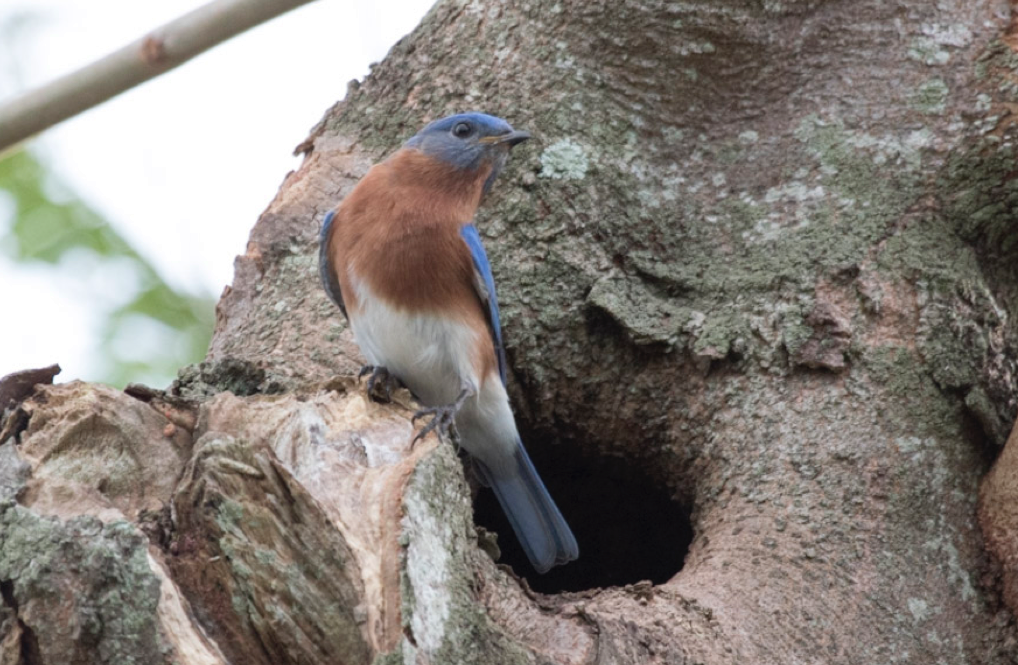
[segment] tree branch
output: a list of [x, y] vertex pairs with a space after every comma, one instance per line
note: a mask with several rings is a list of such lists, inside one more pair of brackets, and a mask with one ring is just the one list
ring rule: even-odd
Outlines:
[[73, 73], [64, 76], [40, 88], [30, 91], [0, 107], [0, 153], [28, 138], [105, 101], [139, 84], [174, 68], [214, 46], [275, 17], [313, 0], [215, 0], [153, 31], [144, 37]]

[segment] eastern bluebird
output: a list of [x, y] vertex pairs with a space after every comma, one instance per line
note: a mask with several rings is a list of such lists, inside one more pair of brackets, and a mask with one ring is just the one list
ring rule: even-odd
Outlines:
[[418, 438], [435, 428], [457, 431], [462, 447], [472, 456], [483, 482], [492, 487], [530, 561], [539, 574], [579, 556], [575, 538], [538, 475], [519, 437], [506, 390], [506, 363], [493, 276], [477, 230], [472, 221], [483, 196], [489, 191], [513, 147], [531, 137], [528, 133], [514, 130], [505, 120], [483, 114], [469, 113], [446, 117], [427, 126], [386, 160], [374, 166], [334, 211], [327, 213], [320, 234], [319, 267], [325, 290], [347, 318], [368, 365], [361, 373], [372, 372], [368, 392], [382, 379], [387, 394], [394, 384], [403, 383], [424, 407], [413, 417], [433, 416]]

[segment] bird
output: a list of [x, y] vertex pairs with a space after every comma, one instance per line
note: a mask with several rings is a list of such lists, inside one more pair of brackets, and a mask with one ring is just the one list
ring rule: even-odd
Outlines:
[[450, 435], [470, 455], [482, 483], [492, 488], [533, 568], [540, 574], [579, 557], [577, 541], [536, 470], [520, 438], [507, 393], [507, 364], [492, 270], [473, 218], [505, 164], [511, 149], [532, 137], [528, 132], [516, 130], [504, 119], [471, 111], [432, 121], [383, 161], [373, 166], [340, 203], [325, 216], [319, 236], [319, 272], [325, 291], [343, 313], [366, 360], [361, 376], [369, 374], [368, 395], [381, 386], [386, 399], [397, 386], [405, 386], [422, 407], [413, 418], [431, 417], [414, 441], [434, 430]]

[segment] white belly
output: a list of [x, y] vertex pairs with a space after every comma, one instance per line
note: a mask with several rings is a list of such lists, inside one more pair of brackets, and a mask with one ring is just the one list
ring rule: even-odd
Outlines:
[[350, 313], [350, 322], [358, 345], [370, 364], [384, 367], [401, 379], [424, 405], [435, 406], [452, 403], [464, 387], [469, 386], [476, 391], [482, 383], [471, 360], [476, 356], [475, 349], [482, 340], [477, 339], [477, 333], [464, 323], [431, 314], [415, 314], [388, 305], [375, 296], [362, 283], [357, 285], [358, 311]]
[[507, 394], [498, 376], [480, 377], [473, 363], [478, 345], [487, 341], [466, 324], [440, 316], [411, 313], [389, 305], [374, 296], [364, 284], [355, 282], [359, 307], [350, 310], [350, 321], [358, 346], [370, 364], [384, 367], [402, 380], [424, 406], [440, 406], [452, 404], [466, 386], [475, 394], [466, 400], [455, 418], [463, 447], [495, 470], [511, 464], [518, 437]]

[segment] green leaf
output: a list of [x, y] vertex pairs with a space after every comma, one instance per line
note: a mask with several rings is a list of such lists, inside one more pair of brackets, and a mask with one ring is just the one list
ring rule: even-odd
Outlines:
[[[214, 300], [208, 293], [190, 293], [171, 287], [152, 265], [100, 215], [55, 178], [35, 155], [23, 149], [0, 159], [0, 198], [7, 198], [13, 205], [13, 213], [8, 232], [0, 240], [0, 251], [16, 263], [40, 263], [52, 266], [54, 279], [66, 279], [66, 271], [97, 263], [97, 268], [116, 262], [121, 270], [125, 264], [134, 275], [134, 280], [123, 280], [123, 294], [94, 294], [104, 308], [105, 323], [96, 344], [96, 353], [104, 368], [101, 376], [87, 378], [120, 386], [132, 381], [170, 382], [179, 367], [199, 360], [204, 356], [214, 323]], [[172, 333], [172, 343], [153, 348], [143, 342], [164, 339], [167, 327]], [[96, 261], [67, 261], [70, 255], [82, 252], [90, 254]], [[148, 356], [141, 361], [129, 351], [136, 346], [146, 349]], [[73, 275], [69, 278], [83, 281], [88, 275]]]

